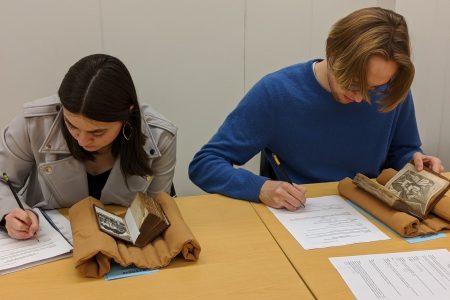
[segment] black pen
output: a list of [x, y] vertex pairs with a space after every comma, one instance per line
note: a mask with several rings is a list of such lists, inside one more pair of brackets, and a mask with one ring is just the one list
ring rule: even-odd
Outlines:
[[[272, 153], [272, 156], [275, 163], [278, 168], [281, 172], [285, 178], [286, 181], [292, 185], [294, 185], [293, 182], [288, 174], [281, 165], [281, 163], [276, 154], [274, 153]], [[305, 206], [301, 201], [300, 203], [303, 208], [305, 207]]]
[[7, 174], [4, 171], [3, 175], [3, 179], [8, 185], [11, 191], [17, 202], [17, 203], [22, 210], [24, 210], [24, 208], [17, 194], [12, 186], [12, 185]]
[[[9, 178], [5, 171], [3, 174], [3, 179], [8, 185], [13, 195], [16, 200], [18, 205], [19, 205], [20, 209], [25, 210], [22, 203], [21, 202], [9, 179]], [[36, 231], [34, 235], [34, 238], [38, 240], [36, 241], [39, 241], [38, 232]]]

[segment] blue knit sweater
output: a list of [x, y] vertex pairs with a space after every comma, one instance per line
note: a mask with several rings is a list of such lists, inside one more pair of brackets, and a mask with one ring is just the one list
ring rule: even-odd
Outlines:
[[370, 177], [376, 177], [382, 169], [388, 167], [399, 169], [411, 159], [414, 153], [421, 150], [412, 97], [410, 93], [404, 102], [388, 113], [378, 112], [379, 106], [376, 102], [378, 90], [371, 93], [372, 105], [366, 102], [345, 104], [338, 103], [329, 92], [322, 87], [315, 77], [312, 68], [313, 60], [305, 63], [291, 66], [265, 76], [250, 90], [208, 143], [196, 154], [189, 166], [189, 175], [192, 181], [206, 192], [223, 194], [235, 198], [257, 201], [261, 187], [267, 178], [256, 175], [242, 168], [236, 168], [232, 165], [243, 165], [262, 150], [276, 153], [282, 162], [286, 171], [295, 183], [310, 183], [341, 180], [346, 177], [353, 177], [358, 171]]

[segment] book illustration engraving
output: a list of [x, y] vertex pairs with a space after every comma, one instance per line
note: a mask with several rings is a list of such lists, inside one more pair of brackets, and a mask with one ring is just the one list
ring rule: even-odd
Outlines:
[[128, 229], [126, 224], [123, 219], [96, 206], [94, 206], [99, 226], [101, 230], [113, 236], [130, 242], [132, 241], [131, 236]]
[[135, 197], [123, 218], [108, 212], [94, 205], [94, 209], [100, 230], [114, 237], [130, 242], [139, 247], [143, 247], [165, 231], [170, 225], [170, 223], [161, 207], [157, 201], [145, 194], [141, 193], [137, 193]]
[[437, 185], [433, 180], [429, 179], [424, 176], [420, 174], [415, 173], [408, 170], [400, 176], [393, 180], [388, 187], [393, 192], [402, 199], [410, 206], [424, 214], [426, 210], [428, 204], [431, 199], [430, 195], [435, 191]]
[[449, 180], [438, 174], [426, 169], [418, 172], [413, 164], [409, 163], [394, 176], [384, 186], [374, 181], [359, 173], [355, 177], [353, 181], [357, 186], [381, 200], [391, 207], [401, 211], [406, 212], [421, 219], [427, 216], [428, 214], [450, 186]]

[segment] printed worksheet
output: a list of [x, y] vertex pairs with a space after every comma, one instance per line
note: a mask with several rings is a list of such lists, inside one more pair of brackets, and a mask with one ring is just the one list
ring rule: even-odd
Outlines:
[[301, 208], [296, 211], [292, 212], [285, 209], [277, 209], [269, 208], [272, 212], [304, 249], [327, 248], [325, 247], [339, 246], [358, 243], [390, 239], [380, 230], [346, 201], [346, 200], [339, 196], [334, 195], [307, 199], [305, 208]]
[[61, 214], [57, 209], [54, 209], [50, 210], [40, 211], [43, 213], [44, 217], [48, 217], [47, 220], [52, 224], [54, 228], [58, 230], [71, 245], [73, 245], [73, 240], [70, 223], [68, 219]]
[[392, 299], [419, 300], [417, 299], [438, 300], [450, 299], [450, 252], [445, 249], [435, 250], [419, 251], [343, 257], [335, 257], [329, 258], [332, 264], [337, 270], [351, 290], [357, 299], [376, 300], [383, 299], [387, 300]]

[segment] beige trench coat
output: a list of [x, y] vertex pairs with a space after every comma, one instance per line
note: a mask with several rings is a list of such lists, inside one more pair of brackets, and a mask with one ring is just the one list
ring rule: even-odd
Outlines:
[[[69, 151], [61, 130], [62, 109], [58, 96], [51, 96], [24, 104], [23, 114], [17, 117], [3, 130], [0, 145], [0, 174], [7, 173], [13, 185], [17, 189], [24, 205], [31, 208], [38, 207], [46, 209], [69, 207], [78, 201], [88, 196], [87, 174], [84, 164], [73, 157]], [[153, 196], [162, 191], [169, 192], [174, 174], [176, 158], [176, 135], [177, 129], [173, 124], [147, 105], [141, 105], [142, 121], [142, 131], [147, 138], [144, 146], [149, 158], [148, 163], [154, 175], [152, 180], [147, 176], [134, 176], [128, 177], [128, 188], [120, 168], [120, 159], [116, 159], [107, 181], [102, 191], [100, 200], [106, 204], [129, 205], [136, 192], [141, 191]], [[17, 205], [11, 191], [7, 185], [0, 182], [0, 218]]]

